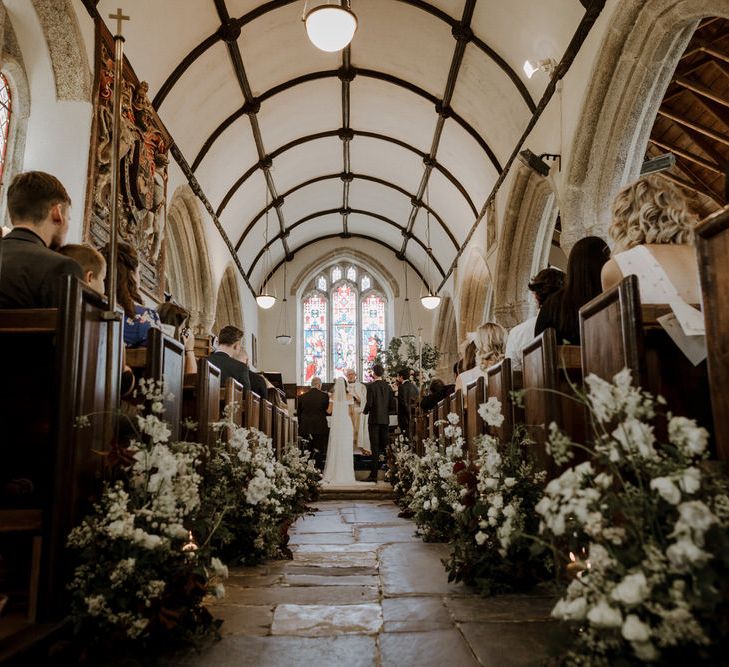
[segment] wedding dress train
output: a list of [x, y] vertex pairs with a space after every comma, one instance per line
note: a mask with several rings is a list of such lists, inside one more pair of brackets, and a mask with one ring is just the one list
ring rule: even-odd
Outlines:
[[334, 387], [333, 404], [326, 460], [323, 476], [323, 483], [334, 485], [355, 484], [354, 463], [354, 437], [353, 424], [350, 415], [350, 407], [353, 401], [347, 397], [344, 378], [337, 378]]

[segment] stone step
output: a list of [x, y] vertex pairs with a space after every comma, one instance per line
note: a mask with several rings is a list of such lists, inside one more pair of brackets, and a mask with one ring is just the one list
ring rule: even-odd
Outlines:
[[377, 484], [371, 483], [358, 483], [353, 485], [331, 486], [322, 486], [320, 493], [320, 500], [390, 500], [395, 498], [391, 484], [384, 482], [378, 482]]

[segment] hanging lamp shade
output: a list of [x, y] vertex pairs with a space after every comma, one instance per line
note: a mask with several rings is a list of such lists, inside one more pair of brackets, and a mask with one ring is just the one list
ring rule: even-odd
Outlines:
[[287, 273], [287, 264], [284, 262], [283, 283], [283, 297], [279, 317], [279, 322], [277, 328], [278, 333], [275, 338], [277, 343], [283, 345], [289, 345], [292, 341], [292, 337], [289, 333], [286, 291]]
[[263, 292], [256, 296], [256, 301], [259, 307], [265, 309], [269, 309], [273, 307], [276, 301], [276, 297], [267, 293]]
[[352, 40], [358, 24], [356, 16], [348, 7], [337, 5], [324, 4], [313, 8], [306, 13], [304, 18], [307, 34], [311, 42], [318, 48], [326, 52], [336, 52], [345, 48]]
[[436, 294], [430, 292], [426, 295], [421, 297], [421, 303], [426, 309], [431, 310], [435, 309], [440, 305], [441, 297]]

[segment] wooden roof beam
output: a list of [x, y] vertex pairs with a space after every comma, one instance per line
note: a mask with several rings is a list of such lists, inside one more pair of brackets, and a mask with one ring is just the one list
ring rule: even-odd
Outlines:
[[715, 201], [716, 201], [716, 195], [703, 189], [702, 187], [694, 183], [681, 178], [670, 171], [661, 171], [661, 176], [685, 189], [703, 196], [708, 197]]
[[724, 106], [729, 107], [729, 100], [724, 98], [716, 93], [708, 87], [699, 83], [691, 81], [683, 77], [678, 77], [675, 81], [675, 83], [697, 94], [712, 100]]
[[685, 117], [672, 110], [662, 107], [658, 109], [658, 114], [671, 120], [678, 124], [689, 128], [719, 143], [729, 146], [729, 135], [717, 131], [709, 127]]
[[669, 143], [651, 137], [649, 141], [659, 147], [698, 165], [705, 169], [712, 171], [719, 174], [724, 175], [724, 170], [716, 164], [696, 154]]

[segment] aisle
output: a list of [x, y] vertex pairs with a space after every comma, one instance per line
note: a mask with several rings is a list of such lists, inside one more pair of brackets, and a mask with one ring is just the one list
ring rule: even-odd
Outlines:
[[325, 501], [317, 504], [320, 511], [297, 522], [290, 535], [294, 561], [280, 561], [257, 567], [236, 569], [226, 583], [227, 597], [210, 610], [225, 621], [222, 630], [223, 640], [204, 652], [176, 664], [208, 666], [239, 665], [260, 667], [325, 666], [353, 667], [379, 665], [396, 667], [461, 666], [481, 665], [497, 667], [539, 664], [545, 655], [544, 644], [555, 627], [547, 619], [553, 600], [545, 597], [512, 597], [489, 600], [473, 596], [465, 586], [449, 584], [441, 560], [447, 553], [445, 545], [424, 543], [414, 535], [414, 523], [397, 517], [398, 508], [389, 501]]

